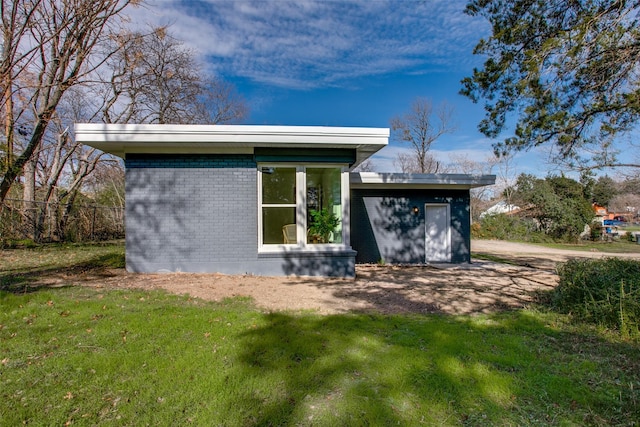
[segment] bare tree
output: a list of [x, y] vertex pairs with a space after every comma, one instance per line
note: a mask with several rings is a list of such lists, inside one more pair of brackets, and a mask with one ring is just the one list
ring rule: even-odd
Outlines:
[[[95, 149], [78, 144], [73, 137], [72, 127], [74, 122], [145, 123], [223, 123], [243, 120], [247, 113], [245, 102], [232, 85], [216, 78], [203, 77], [194, 53], [168, 34], [166, 28], [153, 28], [146, 34], [128, 32], [123, 29], [123, 8], [139, 0], [17, 0], [13, 4], [0, 0], [3, 46], [0, 68], [0, 79], [5, 86], [0, 89], [0, 116], [4, 123], [5, 161], [0, 169], [0, 202], [4, 201], [15, 179], [21, 175], [24, 179], [23, 225], [27, 225], [31, 237], [39, 241], [46, 226], [53, 225], [51, 237], [62, 237], [76, 197], [83, 199], [88, 179], [95, 170], [110, 170], [108, 176], [123, 175], [122, 167], [107, 168], [112, 164], [119, 164], [117, 160]], [[37, 198], [41, 202], [42, 209], [34, 209]]]
[[[460, 155], [450, 155], [451, 164], [450, 169], [451, 172], [467, 174], [476, 176], [488, 174], [492, 174], [499, 160], [494, 156], [488, 156], [483, 160], [473, 160], [465, 153]], [[494, 186], [485, 186], [481, 187], [470, 189], [470, 202], [471, 216], [473, 220], [477, 220], [481, 212], [487, 209], [495, 196], [495, 190]]]
[[609, 204], [609, 208], [610, 212], [621, 213], [631, 213], [634, 215], [640, 213], [640, 195], [636, 194], [628, 193], [624, 193], [614, 196]]
[[214, 124], [240, 121], [246, 117], [248, 110], [246, 104], [233, 85], [220, 79], [204, 75], [201, 70], [194, 51], [186, 47], [182, 42], [171, 35], [166, 27], [151, 28], [147, 33], [120, 34], [113, 42], [119, 53], [110, 59], [109, 64], [111, 71], [106, 77], [102, 90], [95, 98], [103, 103], [96, 107], [94, 111], [102, 111], [102, 121], [109, 123], [195, 123]]
[[366, 160], [358, 165], [354, 170], [354, 172], [374, 172], [376, 168], [375, 167], [374, 162], [370, 159], [366, 159]]
[[515, 189], [515, 185], [517, 177], [517, 170], [514, 160], [515, 153], [505, 153], [498, 157], [494, 157], [497, 168], [497, 186], [505, 200], [505, 202], [508, 206], [512, 206]]
[[398, 156], [398, 163], [404, 172], [425, 173], [436, 173], [441, 171], [441, 164], [431, 156], [429, 152], [433, 143], [444, 134], [455, 132], [455, 127], [452, 122], [454, 111], [452, 107], [444, 103], [435, 109], [431, 100], [424, 98], [416, 98], [412, 104], [410, 110], [402, 116], [398, 116], [391, 119], [392, 138], [399, 142], [407, 142], [411, 144], [413, 159], [406, 156]]
[[422, 161], [413, 153], [406, 153], [398, 153], [393, 162], [394, 167], [404, 173], [445, 173], [449, 171], [449, 167], [444, 164], [435, 157], [429, 153], [425, 154]]
[[237, 92], [235, 86], [225, 81], [212, 76], [203, 78], [200, 84], [201, 92], [198, 98], [198, 107], [199, 115], [194, 122], [206, 124], [213, 124], [234, 123], [239, 122], [245, 119], [249, 111], [246, 103], [242, 96]]
[[[38, 213], [34, 229], [33, 238], [37, 241], [41, 240], [45, 220], [53, 217], [58, 225], [56, 232], [59, 238], [63, 234], [67, 220], [76, 198], [81, 190], [86, 178], [93, 172], [105, 154], [97, 149], [82, 145], [74, 139], [69, 126], [65, 127], [59, 120], [54, 119], [51, 127], [56, 136], [52, 141], [44, 141], [42, 149], [40, 153], [37, 171], [39, 175], [39, 188], [42, 195], [42, 208]], [[51, 212], [55, 208], [62, 208], [61, 212]]]
[[158, 27], [148, 35], [134, 35], [122, 53], [125, 57], [125, 62], [130, 74], [126, 77], [133, 83], [129, 86], [131, 95], [138, 108], [138, 115], [136, 121], [146, 123], [186, 123], [193, 122], [195, 118], [193, 107], [197, 102], [197, 97], [199, 93], [199, 79], [200, 71], [192, 51], [186, 48], [182, 42], [169, 35], [165, 27]]
[[123, 161], [115, 160], [113, 161], [102, 161], [98, 163], [95, 170], [86, 181], [86, 190], [90, 197], [98, 203], [103, 205], [124, 208], [125, 204], [125, 178]]
[[[13, 183], [22, 171], [23, 167], [40, 147], [48, 126], [61, 100], [69, 88], [83, 83], [84, 79], [96, 71], [114, 52], [100, 49], [112, 34], [113, 27], [118, 21], [123, 9], [138, 0], [46, 0], [40, 1], [14, 0], [14, 5], [18, 3], [21, 14], [10, 14], [8, 20], [3, 13], [2, 34], [11, 33], [11, 58], [1, 65], [8, 70], [2, 71], [5, 85], [3, 92], [13, 94], [18, 77], [25, 74], [32, 76], [33, 86], [17, 88], [29, 92], [28, 104], [34, 116], [25, 145], [20, 155], [8, 161], [6, 170], [0, 182], [0, 202], [4, 201]], [[2, 106], [7, 121], [13, 121], [13, 103], [5, 101]], [[21, 26], [12, 21], [28, 15], [28, 31], [20, 30]], [[5, 125], [5, 130], [13, 127]]]
[[34, 24], [35, 12], [42, 1], [25, 2], [0, 0], [0, 18], [2, 22], [2, 50], [0, 62], [0, 81], [4, 87], [0, 92], [0, 104], [4, 118], [5, 155], [4, 170], [8, 170], [13, 163], [14, 151], [14, 130], [15, 132], [13, 95], [14, 81], [37, 50], [36, 44], [26, 48], [22, 46], [21, 41], [24, 37], [28, 37], [30, 27]]

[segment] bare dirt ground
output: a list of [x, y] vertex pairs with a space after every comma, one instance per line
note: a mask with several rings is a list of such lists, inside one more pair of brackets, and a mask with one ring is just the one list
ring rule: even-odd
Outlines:
[[[592, 257], [613, 256], [609, 254], [549, 249], [531, 245], [492, 241], [472, 241], [472, 252], [509, 260], [508, 264], [474, 259], [470, 265], [383, 266], [373, 265], [357, 265], [355, 280], [299, 277], [269, 277], [179, 273], [163, 274], [130, 274], [120, 269], [97, 272], [72, 273], [44, 279], [52, 284], [74, 284], [104, 288], [164, 289], [177, 294], [185, 294], [208, 300], [221, 300], [227, 297], [244, 296], [252, 298], [257, 306], [267, 311], [294, 310], [310, 310], [324, 314], [355, 312], [398, 313], [436, 313], [459, 314], [486, 313], [522, 307], [532, 302], [537, 292], [551, 289], [558, 283], [554, 269], [555, 263], [574, 257]], [[640, 258], [640, 254], [619, 256]]]
[[[309, 310], [324, 314], [353, 312], [400, 313], [435, 313], [458, 314], [486, 313], [523, 307], [532, 302], [539, 291], [551, 290], [558, 283], [554, 265], [569, 258], [615, 256], [640, 258], [640, 253], [615, 255], [598, 252], [586, 252], [552, 249], [531, 245], [499, 241], [472, 241], [472, 252], [477, 255], [470, 264], [460, 265], [387, 266], [373, 265], [357, 265], [355, 279], [340, 279], [293, 277], [263, 277], [247, 275], [200, 274], [180, 273], [156, 274], [132, 274], [120, 269], [57, 272], [41, 276], [29, 286], [58, 286], [77, 285], [107, 288], [163, 289], [176, 294], [185, 294], [202, 299], [218, 301], [228, 297], [243, 296], [252, 298], [257, 306], [266, 311], [296, 310]], [[481, 260], [481, 255], [507, 261], [507, 263]]]

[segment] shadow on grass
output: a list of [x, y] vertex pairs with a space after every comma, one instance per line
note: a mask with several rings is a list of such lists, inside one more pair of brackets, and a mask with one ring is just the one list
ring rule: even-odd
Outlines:
[[[637, 361], [629, 365], [638, 348], [592, 340], [585, 348], [578, 348], [585, 338], [552, 330], [539, 320], [524, 312], [520, 314], [496, 315], [483, 321], [465, 317], [392, 317], [368, 315], [313, 317], [301, 317], [278, 313], [265, 315], [266, 324], [241, 335], [242, 351], [240, 357], [242, 377], [261, 379], [273, 377], [280, 378], [277, 386], [267, 395], [249, 387], [240, 399], [247, 412], [253, 412], [252, 418], [240, 421], [254, 425], [317, 425], [404, 425], [415, 424], [510, 425], [557, 423], [616, 424], [628, 421], [628, 414], [640, 409], [639, 392], [631, 388], [620, 387], [619, 378], [610, 372], [620, 369], [627, 370], [629, 384], [640, 380], [640, 367]], [[610, 363], [589, 363], [591, 358]], [[252, 409], [260, 408], [257, 415]]]
[[0, 291], [16, 293], [25, 293], [32, 292], [44, 287], [50, 287], [54, 286], [59, 287], [64, 285], [64, 279], [71, 276], [81, 277], [83, 275], [91, 275], [95, 277], [109, 277], [113, 275], [107, 270], [115, 268], [124, 268], [125, 262], [125, 258], [124, 253], [113, 252], [95, 256], [91, 258], [67, 265], [57, 265], [17, 271], [9, 269], [4, 270], [0, 270]]
[[182, 425], [277, 426], [448, 425], [635, 425], [640, 408], [640, 362], [637, 344], [616, 342], [586, 330], [564, 328], [558, 316], [527, 310], [483, 316], [401, 315], [390, 316], [363, 314], [320, 316], [311, 314], [265, 313], [254, 309], [246, 299], [234, 298], [215, 303], [172, 297], [160, 292], [125, 291], [112, 293], [85, 288], [81, 293], [61, 290], [26, 296], [5, 294], [0, 343], [3, 348], [3, 420], [5, 425], [36, 424], [46, 416], [47, 424], [60, 425], [68, 421], [84, 425]]

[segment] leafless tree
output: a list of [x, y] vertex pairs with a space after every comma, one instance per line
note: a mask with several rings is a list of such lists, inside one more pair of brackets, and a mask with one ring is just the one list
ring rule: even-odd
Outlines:
[[[64, 231], [66, 222], [76, 198], [81, 190], [86, 178], [93, 172], [99, 163], [106, 155], [97, 149], [83, 145], [75, 140], [68, 125], [65, 129], [59, 120], [54, 119], [50, 125], [56, 136], [53, 141], [44, 141], [37, 166], [37, 172], [39, 176], [39, 187], [43, 204], [38, 213], [34, 229], [33, 238], [37, 241], [41, 239], [41, 234], [44, 228], [44, 223], [47, 218], [54, 218], [58, 226], [56, 231], [60, 236]], [[55, 213], [50, 210], [56, 206], [63, 210]]]
[[640, 195], [636, 194], [628, 193], [624, 193], [616, 196], [611, 200], [609, 204], [609, 208], [610, 212], [621, 213], [629, 213], [636, 214], [640, 213]]
[[136, 122], [145, 123], [186, 123], [193, 122], [196, 114], [193, 107], [197, 102], [197, 97], [199, 93], [199, 79], [200, 71], [192, 51], [186, 48], [182, 42], [169, 35], [165, 27], [154, 28], [148, 35], [134, 34], [121, 52], [126, 70], [125, 78], [129, 83], [128, 88], [131, 99], [130, 103], [134, 104], [137, 109]]
[[376, 168], [375, 167], [374, 163], [371, 159], [367, 159], [356, 167], [353, 172], [374, 172]]
[[410, 143], [412, 150], [412, 158], [402, 155], [398, 157], [398, 163], [404, 172], [423, 173], [436, 173], [441, 171], [441, 164], [431, 156], [429, 152], [433, 143], [443, 135], [454, 132], [455, 128], [452, 122], [454, 111], [452, 107], [443, 103], [435, 109], [431, 100], [424, 98], [416, 98], [412, 104], [410, 110], [402, 116], [398, 116], [391, 119], [392, 138], [396, 141]]
[[244, 120], [247, 116], [249, 111], [246, 103], [242, 96], [237, 92], [235, 86], [221, 79], [210, 76], [202, 79], [200, 84], [201, 90], [198, 102], [198, 108], [199, 116], [195, 120], [196, 123], [209, 124], [214, 124], [235, 123]]
[[[0, 80], [4, 85], [0, 90], [0, 116], [5, 124], [4, 140], [0, 155], [4, 153], [5, 161], [0, 169], [0, 203], [4, 201], [14, 181], [23, 176], [23, 217], [30, 236], [38, 240], [43, 232], [45, 221], [57, 224], [57, 235], [62, 234], [75, 200], [86, 188], [87, 180], [96, 169], [103, 170], [105, 165], [119, 164], [117, 160], [95, 149], [78, 144], [73, 137], [73, 122], [140, 123], [225, 123], [243, 120], [247, 113], [247, 105], [232, 85], [216, 78], [203, 76], [194, 53], [170, 35], [164, 27], [151, 29], [145, 34], [125, 30], [124, 8], [139, 0], [16, 0], [13, 4], [0, 0], [2, 24], [3, 48], [0, 66]], [[114, 174], [124, 174], [121, 166], [109, 169]]]
[[124, 166], [121, 161], [103, 161], [98, 163], [95, 170], [86, 181], [86, 190], [90, 197], [103, 205], [113, 206], [117, 207], [124, 208], [125, 204], [125, 187]]
[[119, 52], [109, 60], [110, 73], [105, 76], [105, 84], [95, 98], [103, 103], [94, 109], [101, 112], [103, 121], [109, 123], [170, 123], [174, 124], [187, 123], [217, 124], [241, 121], [246, 117], [248, 110], [246, 103], [231, 84], [220, 79], [208, 76], [202, 72], [194, 51], [185, 46], [182, 42], [171, 35], [166, 27], [155, 27], [144, 33], [123, 33], [113, 40], [114, 48]]
[[[451, 162], [450, 169], [451, 172], [467, 174], [476, 176], [492, 174], [499, 160], [494, 156], [488, 156], [483, 160], [474, 160], [465, 154], [460, 155], [450, 155]], [[470, 199], [471, 216], [473, 220], [477, 220], [481, 212], [485, 210], [491, 205], [492, 201], [495, 197], [495, 190], [494, 186], [485, 186], [476, 188], [470, 190]]]
[[517, 177], [517, 172], [514, 157], [516, 153], [505, 153], [498, 157], [494, 157], [497, 171], [497, 184], [496, 189], [500, 191], [507, 205], [510, 206], [513, 204], [513, 198], [515, 190], [515, 185]]
[[394, 167], [404, 173], [446, 173], [449, 171], [449, 167], [443, 163], [434, 156], [427, 152], [421, 160], [413, 153], [408, 153], [402, 152], [397, 154], [397, 155], [393, 162]]
[[[28, 129], [25, 144], [19, 155], [8, 159], [6, 169], [0, 183], [0, 202], [4, 201], [13, 183], [22, 171], [25, 164], [30, 160], [40, 147], [48, 126], [61, 100], [69, 88], [83, 83], [88, 76], [93, 74], [114, 52], [102, 49], [106, 40], [111, 37], [124, 9], [138, 0], [44, 0], [40, 1], [14, 0], [12, 10], [20, 13], [8, 13], [8, 4], [2, 1], [2, 23], [3, 45], [10, 46], [9, 51], [4, 49], [0, 75], [3, 80], [3, 94], [11, 94], [2, 105], [5, 121], [5, 139], [12, 136], [15, 122], [13, 102], [9, 101], [16, 92], [28, 93], [27, 102], [34, 118]], [[25, 17], [29, 20], [25, 28], [16, 21]], [[18, 83], [26, 86], [16, 87]]]

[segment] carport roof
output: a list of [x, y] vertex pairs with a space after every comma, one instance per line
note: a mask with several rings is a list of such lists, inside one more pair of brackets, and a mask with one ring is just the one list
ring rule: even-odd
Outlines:
[[382, 188], [432, 189], [468, 189], [491, 185], [495, 184], [496, 176], [492, 175], [447, 174], [417, 174], [395, 173], [355, 172], [350, 174], [350, 187], [355, 189]]

